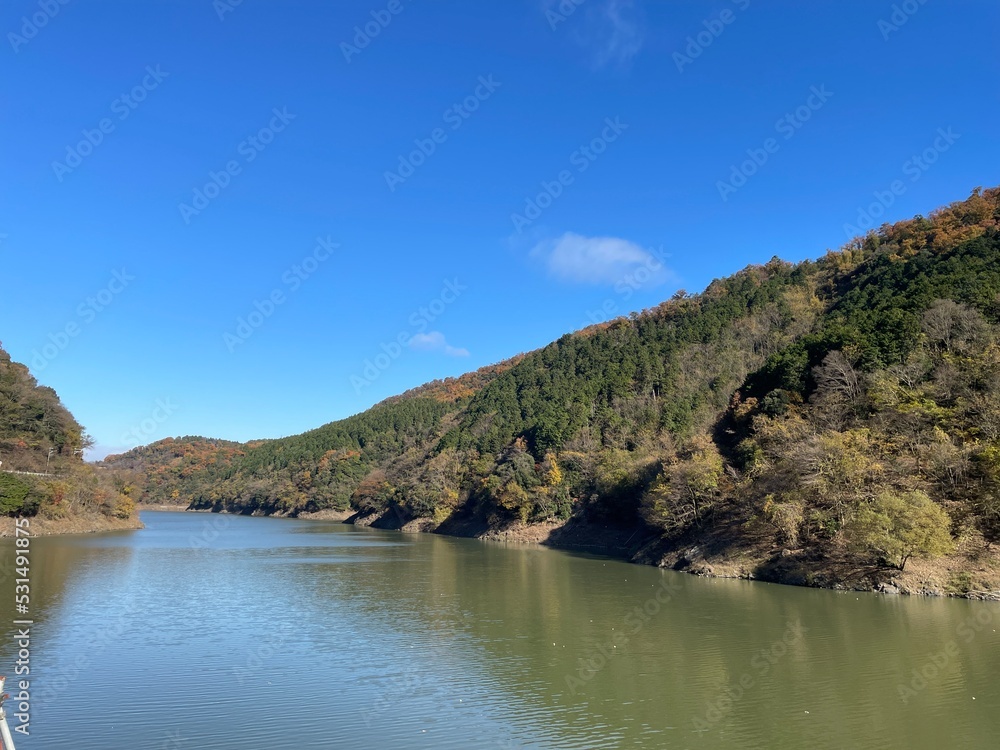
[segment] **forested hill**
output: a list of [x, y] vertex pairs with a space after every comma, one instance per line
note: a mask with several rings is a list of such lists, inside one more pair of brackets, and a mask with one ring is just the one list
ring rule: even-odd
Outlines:
[[38, 517], [48, 522], [69, 521], [82, 523], [65, 527], [72, 530], [87, 530], [104, 527], [103, 519], [126, 521], [134, 517], [134, 502], [129, 496], [131, 488], [116, 483], [113, 475], [103, 476], [93, 467], [83, 463], [82, 453], [91, 443], [81, 426], [60, 401], [54, 389], [39, 385], [26, 366], [11, 360], [9, 354], [0, 347], [0, 516], [23, 516]]
[[442, 418], [456, 413], [483, 385], [521, 360], [517, 357], [458, 377], [438, 380], [389, 398], [365, 412], [291, 438], [255, 441], [246, 444], [200, 437], [170, 438], [107, 457], [102, 466], [114, 469], [131, 484], [140, 487], [140, 502], [147, 504], [187, 504], [242, 512], [287, 513], [349, 507], [351, 495], [373, 467], [404, 456], [416, 441], [425, 446], [429, 440], [437, 440]]
[[883, 227], [819, 259], [794, 265], [777, 259], [713, 282], [702, 294], [676, 296], [653, 309], [580, 331], [495, 368], [466, 377], [463, 387], [424, 387], [303, 435], [241, 447], [167, 473], [154, 445], [108, 460], [108, 466], [138, 469], [153, 479], [144, 490], [156, 502], [169, 493], [193, 507], [264, 513], [348, 509], [397, 525], [417, 518], [425, 528], [502, 528], [524, 522], [571, 519], [575, 523], [635, 526], [664, 549], [695, 541], [716, 553], [756, 560], [781, 551], [811, 559], [838, 558], [903, 568], [910, 559], [985, 549], [1000, 533], [1000, 189], [991, 188], [925, 216]]

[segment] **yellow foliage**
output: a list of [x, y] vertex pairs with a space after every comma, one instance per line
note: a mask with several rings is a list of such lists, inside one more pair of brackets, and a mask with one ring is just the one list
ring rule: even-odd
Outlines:
[[552, 487], [561, 484], [563, 480], [563, 474], [559, 466], [556, 458], [554, 454], [550, 453], [545, 457], [549, 467], [545, 475], [545, 482], [547, 486]]
[[122, 519], [127, 519], [133, 516], [135, 512], [135, 504], [131, 497], [123, 494], [119, 494], [116, 499], [114, 510], [115, 517]]

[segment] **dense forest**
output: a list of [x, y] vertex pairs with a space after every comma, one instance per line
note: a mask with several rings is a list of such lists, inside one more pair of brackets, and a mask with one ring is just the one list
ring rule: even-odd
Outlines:
[[[336, 508], [389, 527], [414, 524], [428, 531], [495, 530], [544, 521], [639, 530], [632, 554], [664, 562], [674, 550], [680, 564], [691, 564], [691, 547], [706, 559], [728, 559], [760, 575], [794, 564], [808, 582], [816, 569], [836, 578], [821, 561], [839, 561], [868, 570], [905, 570], [910, 560], [956, 555], [970, 571], [992, 566], [1000, 525], [1000, 189], [977, 190], [966, 200], [870, 233], [814, 261], [792, 264], [776, 258], [711, 283], [701, 295], [679, 294], [651, 309], [567, 335], [546, 347], [460, 378], [428, 384], [358, 414], [294, 437], [240, 445], [198, 438], [162, 441], [106, 460], [135, 486], [142, 502], [181, 502], [196, 509], [290, 515]], [[951, 585], [968, 590], [978, 585], [972, 573], [960, 572]]]
[[[39, 385], [24, 365], [12, 361], [8, 353], [0, 348], [0, 516], [25, 516], [38, 517], [48, 522], [75, 521], [83, 518], [98, 519], [98, 529], [105, 518], [124, 522], [135, 517], [135, 505], [132, 495], [133, 487], [122, 482], [118, 474], [101, 470], [83, 462], [83, 451], [90, 446], [90, 439], [53, 390]], [[84, 530], [82, 526], [73, 526], [73, 530]]]

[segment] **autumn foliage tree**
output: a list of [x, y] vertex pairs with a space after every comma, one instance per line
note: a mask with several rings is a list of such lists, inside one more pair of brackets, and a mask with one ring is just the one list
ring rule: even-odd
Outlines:
[[707, 437], [701, 436], [691, 441], [675, 462], [665, 467], [663, 473], [648, 492], [643, 504], [647, 520], [654, 524], [668, 528], [678, 528], [692, 523], [699, 527], [718, 495], [719, 485], [723, 475], [723, 461], [716, 446]]
[[946, 512], [925, 493], [919, 490], [907, 493], [884, 492], [871, 501], [860, 504], [847, 529], [849, 540], [855, 548], [881, 557], [902, 571], [908, 560], [915, 556], [925, 557], [948, 554], [954, 547], [950, 532], [950, 520]]

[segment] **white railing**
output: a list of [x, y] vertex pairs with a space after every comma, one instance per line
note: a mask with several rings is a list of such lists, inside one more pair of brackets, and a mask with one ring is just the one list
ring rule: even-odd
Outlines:
[[8, 725], [6, 721], [6, 715], [3, 706], [3, 702], [7, 695], [3, 693], [5, 677], [0, 677], [0, 739], [2, 739], [2, 747], [6, 750], [14, 750], [14, 745]]

